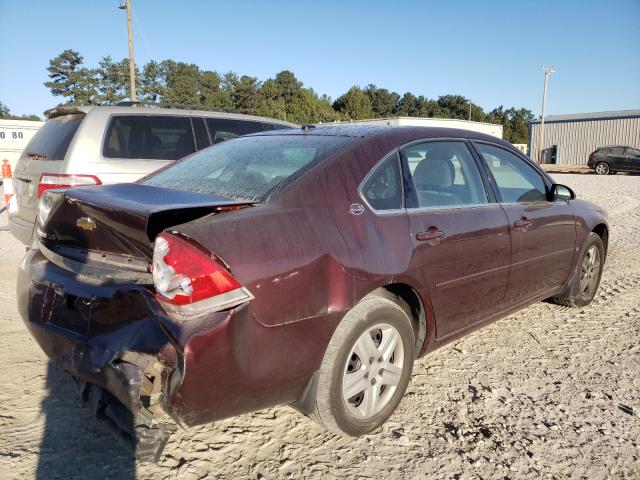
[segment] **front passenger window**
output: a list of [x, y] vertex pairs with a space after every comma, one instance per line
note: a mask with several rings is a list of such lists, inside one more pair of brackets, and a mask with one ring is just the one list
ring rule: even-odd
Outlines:
[[476, 145], [492, 173], [504, 203], [538, 202], [547, 200], [546, 186], [541, 175], [537, 172], [521, 158], [505, 149], [491, 145], [478, 143]]

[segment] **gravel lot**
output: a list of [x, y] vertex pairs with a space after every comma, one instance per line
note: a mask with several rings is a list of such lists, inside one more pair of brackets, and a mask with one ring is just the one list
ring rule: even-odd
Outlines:
[[574, 310], [542, 302], [474, 333], [418, 361], [405, 400], [382, 430], [357, 440], [329, 435], [293, 410], [282, 406], [180, 432], [173, 437], [160, 464], [136, 464], [92, 418], [88, 410], [80, 408], [70, 379], [47, 360], [25, 330], [16, 310], [14, 292], [15, 274], [24, 248], [0, 227], [0, 478], [255, 478], [539, 478], [640, 478], [640, 217], [640, 177], [627, 176], [557, 175], [556, 180], [574, 187], [579, 196], [603, 205], [610, 213], [611, 231], [610, 251], [600, 290], [594, 302], [586, 308]]

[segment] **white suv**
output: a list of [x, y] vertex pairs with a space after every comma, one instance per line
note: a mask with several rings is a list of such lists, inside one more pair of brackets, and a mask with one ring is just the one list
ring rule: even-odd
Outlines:
[[260, 131], [296, 127], [296, 125], [278, 120], [247, 115], [153, 107], [134, 105], [121, 106], [61, 106], [46, 111], [47, 121], [26, 146], [18, 162], [13, 176], [18, 210], [10, 215], [9, 228], [13, 235], [25, 244], [30, 243], [39, 200], [45, 190], [52, 188], [65, 188], [77, 186], [132, 182], [176, 160], [206, 147], [237, 136]]

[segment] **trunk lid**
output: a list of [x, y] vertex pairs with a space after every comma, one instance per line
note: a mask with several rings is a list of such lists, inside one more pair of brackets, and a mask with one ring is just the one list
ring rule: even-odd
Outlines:
[[166, 228], [188, 222], [207, 215], [250, 206], [249, 202], [209, 195], [138, 184], [116, 184], [96, 187], [81, 187], [60, 191], [53, 190], [44, 194], [42, 212], [49, 211], [44, 220], [38, 218], [37, 233], [43, 253], [71, 260], [71, 263], [63, 262], [67, 268], [75, 263], [108, 265], [117, 269], [145, 271], [152, 257], [154, 237]]

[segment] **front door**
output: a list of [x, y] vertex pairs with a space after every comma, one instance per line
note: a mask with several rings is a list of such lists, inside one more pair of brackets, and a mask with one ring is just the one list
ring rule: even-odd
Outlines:
[[406, 205], [414, 247], [414, 264], [421, 266], [431, 299], [436, 322], [436, 336], [440, 339], [488, 317], [504, 308], [504, 297], [508, 280], [510, 249], [509, 230], [505, 213], [497, 203], [491, 203], [475, 161], [465, 141], [430, 141], [411, 145], [401, 151], [405, 175]]
[[571, 206], [567, 200], [548, 201], [546, 184], [541, 174], [525, 160], [508, 150], [493, 144], [476, 142], [475, 146], [485, 160], [501, 198], [501, 204], [508, 217], [511, 233], [511, 244], [512, 254], [508, 288], [505, 301], [511, 305], [527, 301], [545, 294], [551, 295], [566, 281], [570, 273], [576, 242], [575, 223]]

